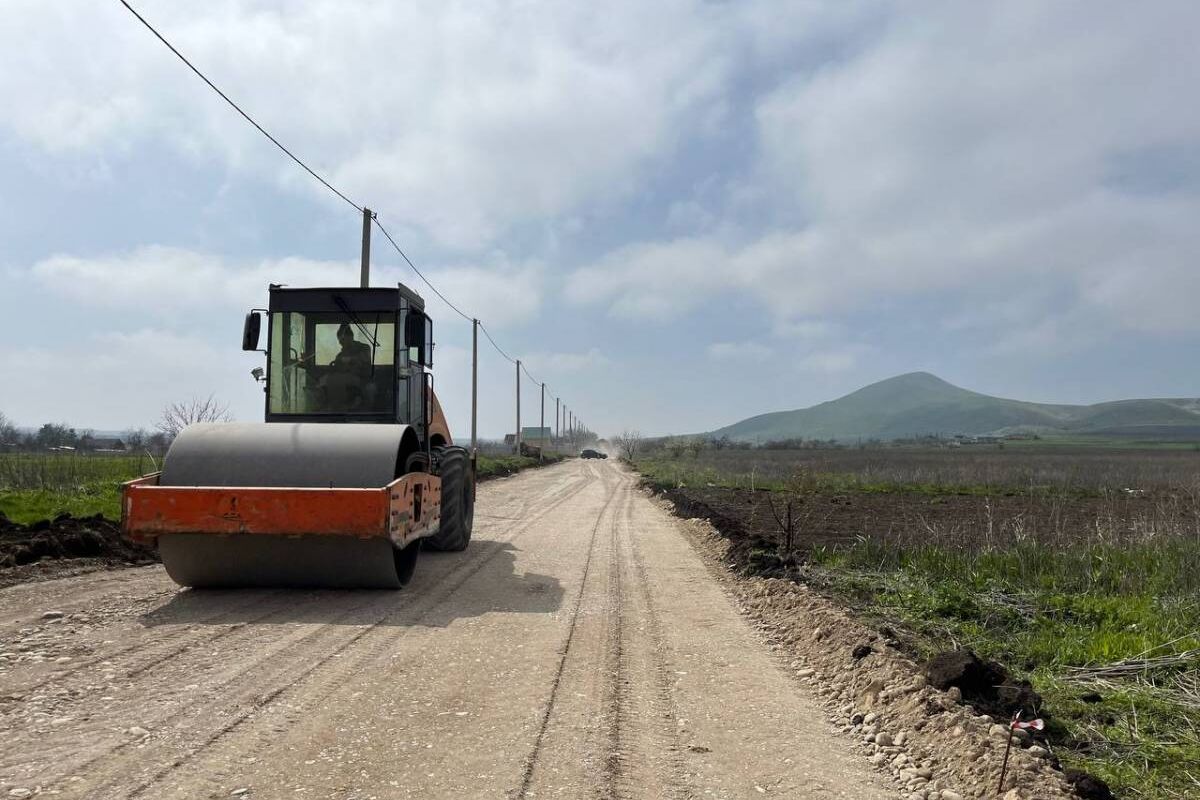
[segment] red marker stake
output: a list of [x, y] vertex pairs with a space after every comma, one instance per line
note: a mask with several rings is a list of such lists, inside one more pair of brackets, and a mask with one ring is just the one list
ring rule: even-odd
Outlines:
[[999, 797], [1003, 791], [1004, 780], [1006, 775], [1007, 766], [1009, 759], [1014, 728], [1020, 715], [1019, 711], [1014, 717], [1009, 727], [1007, 740], [997, 792], [997, 797]]

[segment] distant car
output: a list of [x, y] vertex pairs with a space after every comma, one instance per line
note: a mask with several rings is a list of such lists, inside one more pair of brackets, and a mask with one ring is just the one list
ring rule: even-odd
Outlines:
[[580, 452], [580, 457], [586, 459], [593, 459], [598, 458], [603, 459], [607, 459], [607, 454], [593, 449], [585, 449]]

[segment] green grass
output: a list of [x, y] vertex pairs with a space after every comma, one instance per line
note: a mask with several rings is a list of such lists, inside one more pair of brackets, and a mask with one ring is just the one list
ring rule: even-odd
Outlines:
[[[68, 513], [74, 516], [101, 514], [113, 520], [120, 519], [119, 487], [122, 482], [155, 470], [157, 465], [147, 456], [97, 456], [82, 454], [0, 454], [0, 512], [15, 522], [26, 524]], [[539, 466], [539, 460], [528, 457], [479, 455], [477, 467], [479, 479], [499, 477]], [[547, 453], [546, 463], [554, 463], [563, 457]]]
[[25, 524], [67, 513], [77, 516], [88, 516], [99, 513], [114, 520], [120, 517], [119, 483], [155, 470], [156, 463], [147, 456], [98, 456], [82, 454], [21, 454], [0, 454], [0, 511], [13, 521]]
[[[1084, 545], [1063, 549], [1031, 544], [1003, 551], [964, 553], [932, 548], [903, 550], [863, 540], [847, 548], [819, 548], [810, 554], [812, 580], [867, 614], [909, 630], [920, 656], [957, 644], [1006, 664], [1017, 676], [1029, 678], [1046, 701], [1062, 761], [1103, 777], [1120, 796], [1164, 799], [1188, 797], [1200, 778], [1200, 731], [1197, 726], [1199, 658], [1121, 678], [1076, 677], [1071, 668], [1112, 664], [1127, 659], [1177, 655], [1200, 650], [1200, 537], [1189, 539], [1166, 539], [1138, 545]], [[1103, 697], [1100, 703], [1084, 703], [1078, 698], [1093, 690]]]
[[79, 488], [69, 492], [34, 489], [0, 490], [0, 512], [14, 522], [27, 524], [67, 513], [79, 517], [101, 514], [107, 518], [117, 520], [120, 516], [120, 500], [117, 485], [96, 484]]
[[564, 457], [558, 454], [546, 453], [544, 462], [532, 457], [511, 455], [505, 456], [490, 456], [479, 454], [477, 462], [477, 475], [480, 480], [509, 475], [523, 470], [561, 461]]

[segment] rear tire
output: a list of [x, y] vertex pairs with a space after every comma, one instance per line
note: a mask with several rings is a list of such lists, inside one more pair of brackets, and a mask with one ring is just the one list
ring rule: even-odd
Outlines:
[[469, 455], [464, 448], [452, 446], [436, 450], [442, 484], [441, 493], [441, 519], [438, 533], [428, 539], [427, 543], [432, 549], [446, 551], [464, 551], [470, 543], [473, 524], [474, 500], [474, 484]]

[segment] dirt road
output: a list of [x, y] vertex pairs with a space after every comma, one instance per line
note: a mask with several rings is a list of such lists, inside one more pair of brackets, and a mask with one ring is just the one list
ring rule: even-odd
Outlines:
[[412, 585], [400, 592], [180, 591], [157, 565], [0, 589], [0, 797], [52, 792], [62, 798], [539, 798], [840, 797], [862, 800], [892, 796], [829, 725], [817, 704], [783, 672], [690, 547], [678, 522], [637, 491], [633, 477], [612, 462], [576, 461], [484, 485], [479, 492], [475, 540], [465, 554], [424, 554]]

